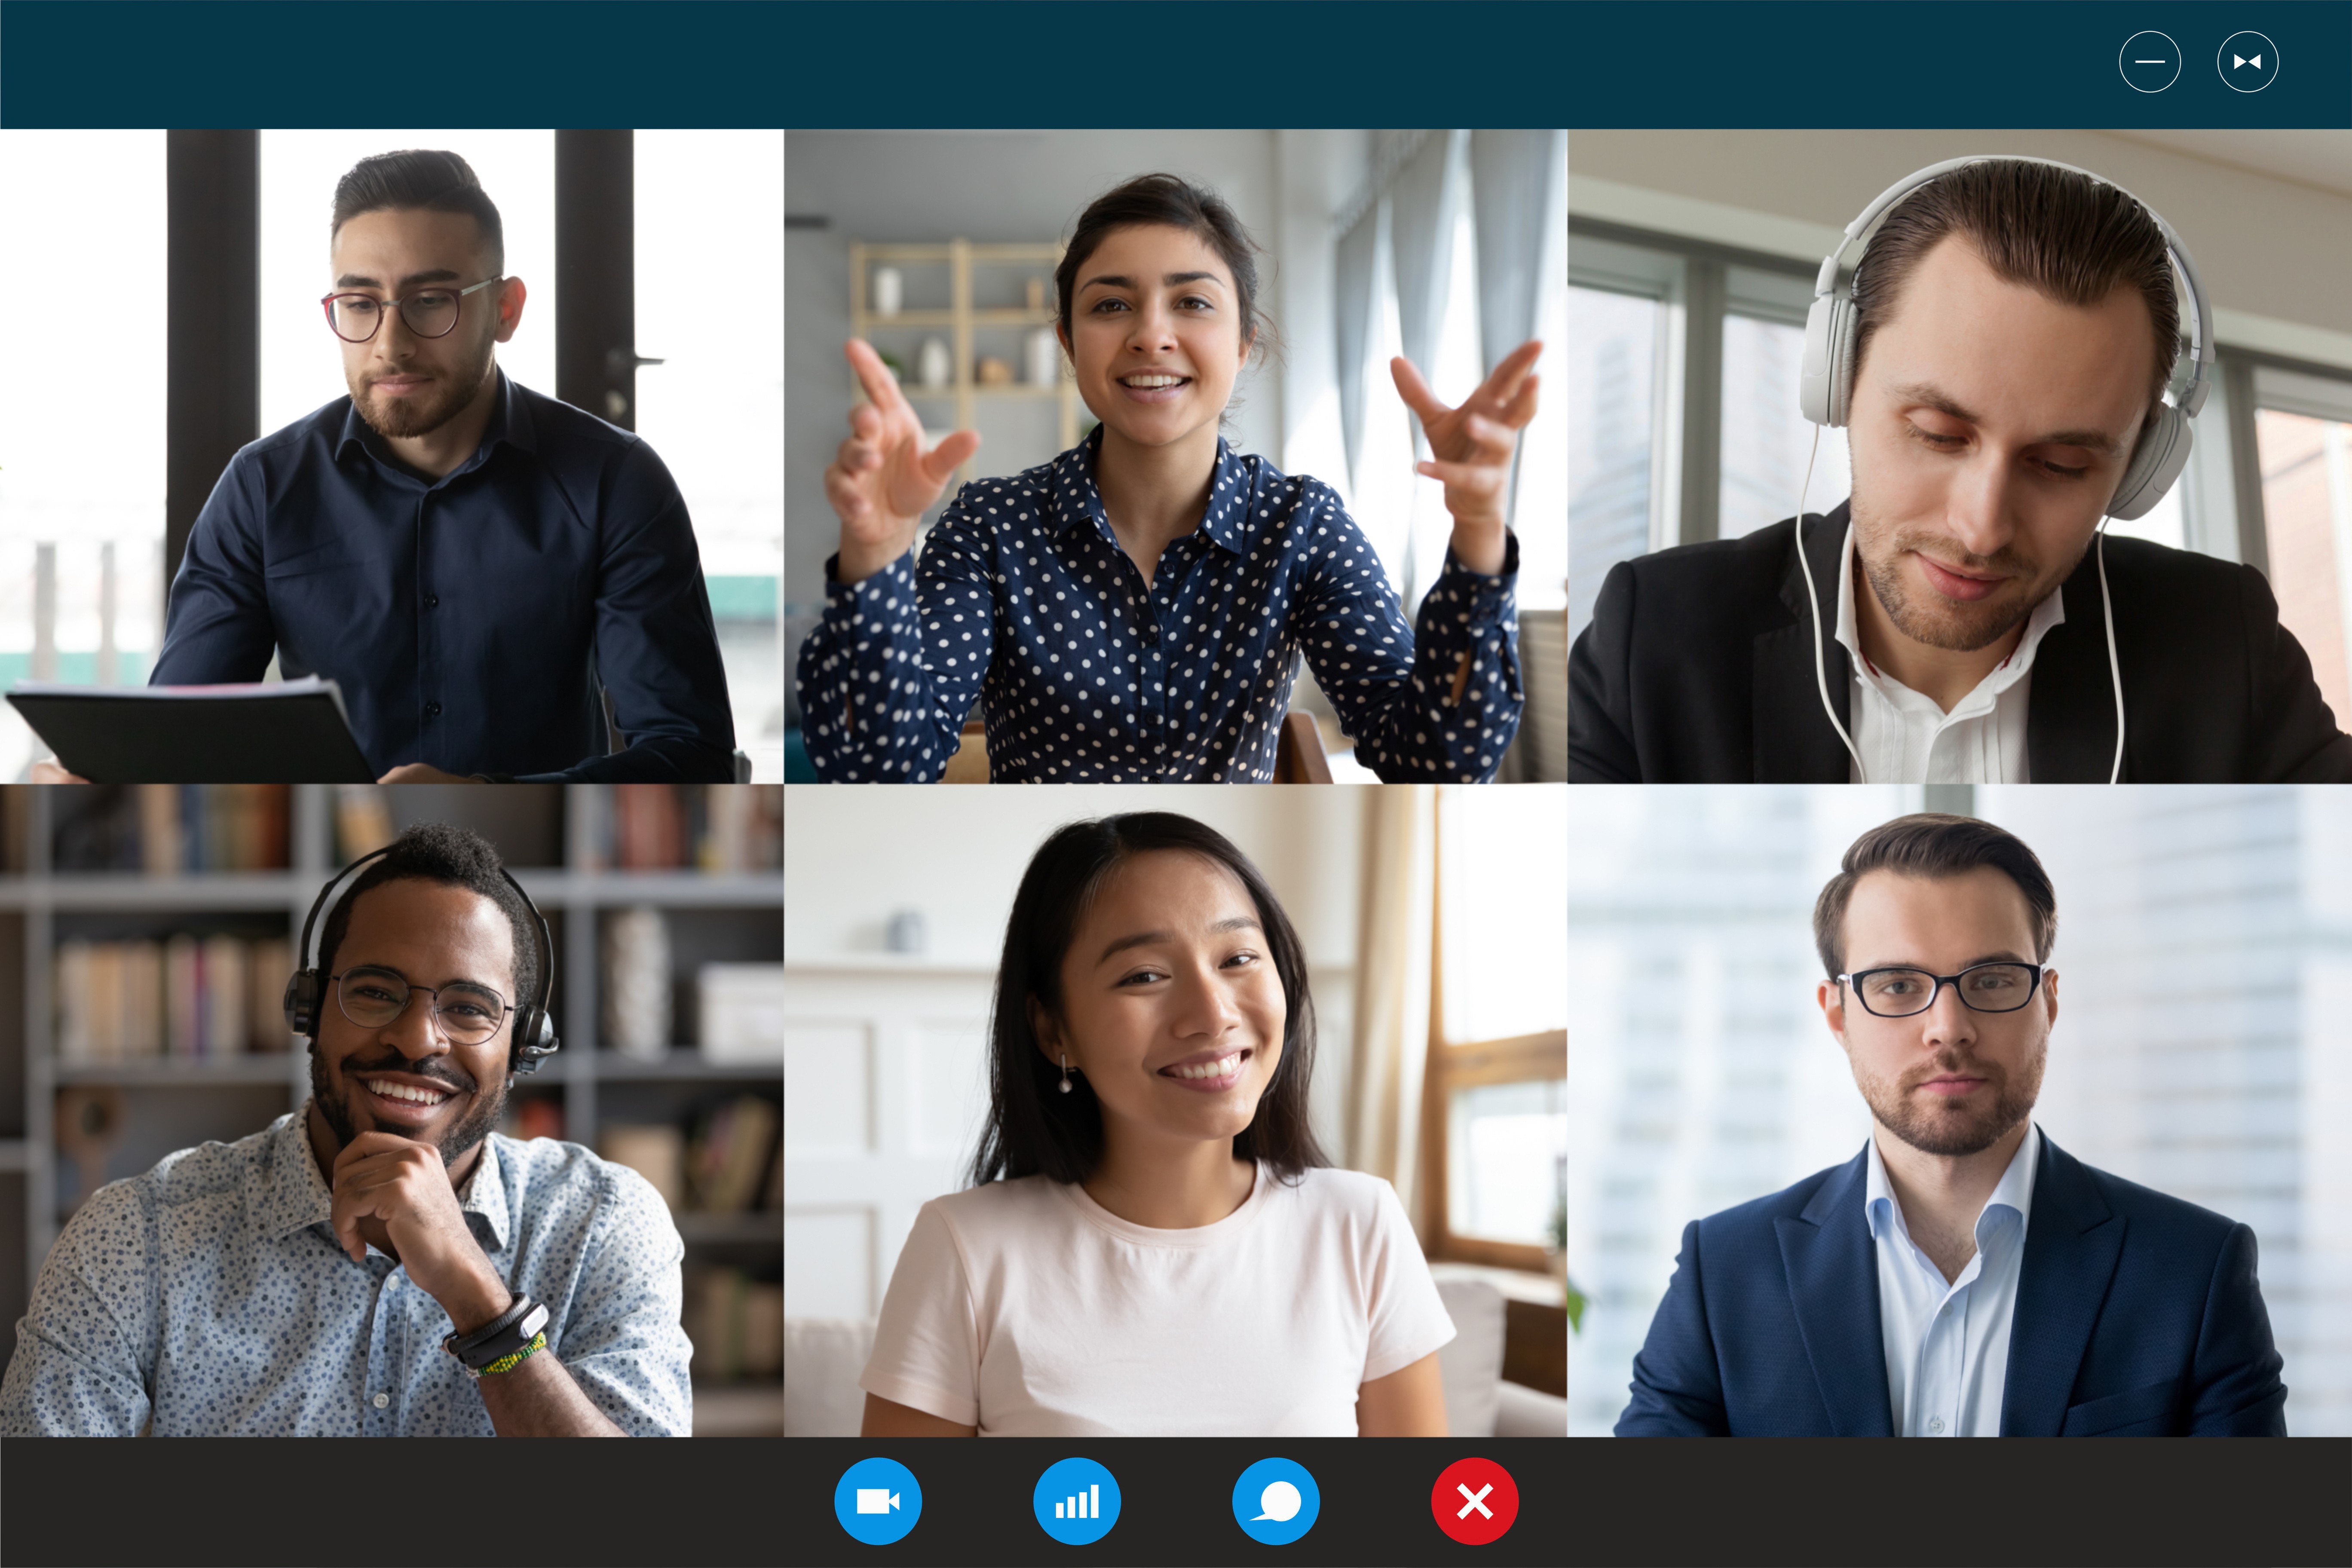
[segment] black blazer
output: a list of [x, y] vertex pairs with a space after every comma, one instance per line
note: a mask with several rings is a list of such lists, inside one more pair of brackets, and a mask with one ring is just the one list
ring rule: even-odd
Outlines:
[[[2246, 1225], [2087, 1166], [2043, 1137], [2010, 1337], [2000, 1429], [2001, 1436], [2284, 1436], [2283, 1370], [2256, 1275], [2256, 1240]], [[1894, 1436], [1873, 1241], [1864, 1215], [1867, 1152], [1776, 1194], [1687, 1225], [1676, 1270], [1635, 1363], [1631, 1400], [1614, 1430], [1625, 1436]]]
[[[1792, 542], [1793, 519], [1742, 538], [1667, 549], [1613, 566], [1570, 658], [1569, 770], [1570, 782], [1848, 782], [1851, 759], [1822, 709], [1808, 629], [1811, 620]], [[2137, 540], [2110, 538], [2105, 551], [2127, 723], [2123, 779], [2134, 782], [2352, 782], [2352, 744], [2318, 693], [2305, 651], [2283, 626], [2264, 578], [2253, 568]], [[2115, 752], [2115, 713], [2095, 552], [2088, 552], [2063, 586], [2067, 620], [2046, 634], [2034, 657], [2028, 721], [2030, 774], [2035, 783], [2106, 782]], [[1835, 637], [1840, 542], [1847, 535], [1848, 505], [1807, 520], [1804, 549], [1822, 608], [1822, 640], [1830, 700], [1850, 728], [1851, 662]]]

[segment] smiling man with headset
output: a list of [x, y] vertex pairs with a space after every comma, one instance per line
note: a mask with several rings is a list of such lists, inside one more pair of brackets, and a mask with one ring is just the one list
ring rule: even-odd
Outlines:
[[2352, 754], [2261, 574], [2250, 566], [2105, 533], [2105, 521], [2147, 514], [2181, 474], [2212, 369], [2212, 321], [2191, 258], [2168, 224], [2126, 192], [2081, 170], [2034, 160], [1976, 158], [1933, 165], [1892, 186], [1856, 219], [1822, 266], [1808, 325], [1801, 398], [1809, 420], [1849, 429], [1853, 493], [1824, 516], [1797, 516], [1741, 538], [1669, 549], [1613, 567], [1570, 658], [1570, 776], [1575, 782], [2312, 782], [2352, 780]]
[[689, 1344], [680, 1325], [682, 1242], [664, 1201], [638, 1173], [556, 1139], [512, 1140], [494, 1132], [513, 1079], [560, 1048], [548, 1016], [552, 953], [545, 921], [484, 839], [462, 829], [425, 824], [338, 874], [311, 906], [300, 952], [337, 883], [371, 859], [325, 921], [315, 965], [295, 973], [285, 994], [289, 1027], [310, 1037], [311, 1102], [232, 1145], [212, 1142], [170, 1155], [143, 1175], [103, 1186], [79, 1208], [47, 1255], [0, 1393], [0, 1435], [686, 1436], [690, 1429]]

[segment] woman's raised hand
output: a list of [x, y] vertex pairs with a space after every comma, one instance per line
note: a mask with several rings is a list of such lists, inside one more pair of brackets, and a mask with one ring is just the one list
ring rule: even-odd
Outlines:
[[1391, 362], [1400, 395], [1420, 418], [1433, 457], [1415, 465], [1415, 472], [1443, 481], [1445, 506], [1454, 521], [1453, 549], [1466, 568], [1488, 574], [1500, 574], [1506, 558], [1506, 503], [1512, 456], [1517, 437], [1536, 413], [1539, 378], [1531, 372], [1543, 349], [1540, 342], [1531, 341], [1516, 349], [1461, 405], [1450, 408], [1436, 397], [1410, 362], [1401, 356]]
[[868, 343], [853, 338], [846, 345], [846, 355], [869, 400], [850, 412], [851, 437], [842, 444], [824, 477], [827, 497], [842, 523], [836, 576], [844, 584], [858, 582], [888, 565], [912, 547], [919, 518], [938, 500], [949, 478], [980, 446], [980, 436], [971, 431], [956, 431], [926, 453], [922, 426], [889, 369]]

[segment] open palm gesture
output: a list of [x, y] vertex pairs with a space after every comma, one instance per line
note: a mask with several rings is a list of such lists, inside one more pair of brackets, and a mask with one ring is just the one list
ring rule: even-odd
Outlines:
[[1448, 406], [1437, 398], [1411, 363], [1400, 355], [1391, 363], [1399, 395], [1421, 419], [1433, 458], [1416, 463], [1414, 471], [1443, 482], [1445, 507], [1454, 520], [1454, 551], [1471, 569], [1499, 573], [1504, 556], [1505, 511], [1512, 457], [1519, 433], [1535, 416], [1539, 379], [1531, 370], [1543, 351], [1541, 342], [1531, 341], [1514, 350], [1460, 406]]
[[850, 412], [851, 434], [824, 474], [826, 495], [842, 523], [836, 575], [844, 583], [856, 583], [888, 565], [912, 547], [919, 517], [937, 501], [949, 478], [980, 446], [980, 436], [968, 430], [952, 433], [926, 453], [922, 426], [891, 373], [869, 343], [853, 338], [846, 345], [846, 355], [869, 400]]

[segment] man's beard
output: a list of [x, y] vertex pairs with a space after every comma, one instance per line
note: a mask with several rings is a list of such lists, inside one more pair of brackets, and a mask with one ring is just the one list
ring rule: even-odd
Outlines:
[[[340, 1075], [344, 1088], [334, 1090], [323, 1058], [314, 1040], [310, 1047], [311, 1084], [314, 1100], [341, 1147], [348, 1147], [357, 1134], [350, 1102], [352, 1083], [374, 1069], [419, 1077], [413, 1064], [398, 1058], [353, 1072], [347, 1067]], [[494, 1131], [503, 1110], [507, 1091], [502, 1079], [488, 1089], [477, 1085], [469, 1110], [447, 1128], [435, 1145], [447, 1169]], [[408, 1136], [390, 1128], [381, 1128], [398, 1136]], [[455, 1090], [455, 1086], [442, 1079], [444, 1085]]]
[[[1928, 530], [1880, 522], [1870, 516], [1857, 483], [1851, 504], [1855, 542], [1864, 574], [1875, 597], [1901, 634], [1916, 642], [1948, 651], [1969, 652], [1990, 646], [2017, 627], [2072, 574], [2084, 553], [2044, 578], [2034, 563], [2009, 548], [1981, 556], [1960, 548], [1956, 541]], [[1903, 555], [1915, 551], [1965, 571], [2008, 574], [2011, 579], [1988, 598], [1972, 603], [1949, 601], [1930, 593], [1915, 598], [1899, 568]]]
[[[1910, 1068], [1895, 1083], [1865, 1075], [1857, 1066], [1856, 1082], [1877, 1121], [1906, 1144], [1927, 1154], [1952, 1157], [1976, 1154], [1998, 1142], [2029, 1116], [2037, 1100], [2046, 1061], [2047, 1037], [2036, 1042], [2015, 1083], [2000, 1064], [1968, 1058], [1948, 1048], [1939, 1050], [1933, 1063]], [[1973, 1092], [1964, 1105], [1943, 1101], [1924, 1102], [1916, 1092], [1919, 1085], [1936, 1078], [1956, 1073], [1985, 1079], [1991, 1093]]]
[[474, 356], [436, 382], [436, 390], [425, 398], [384, 398], [370, 392], [362, 376], [347, 372], [347, 385], [357, 412], [369, 426], [386, 438], [420, 437], [440, 428], [467, 410], [486, 391], [496, 337], [486, 331]]

